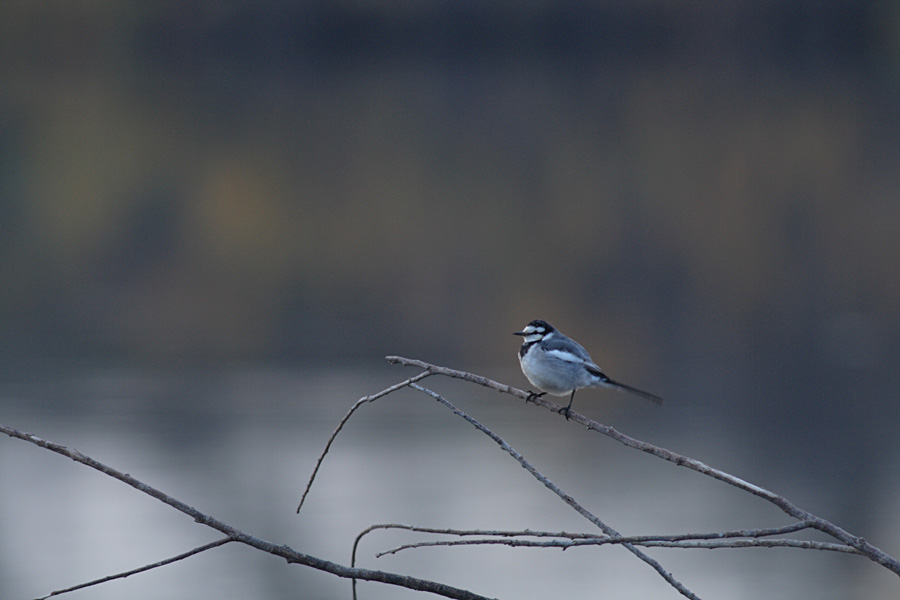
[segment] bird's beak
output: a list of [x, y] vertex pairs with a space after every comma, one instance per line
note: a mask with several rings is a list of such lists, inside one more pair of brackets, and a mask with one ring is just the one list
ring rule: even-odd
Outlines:
[[513, 335], [523, 336], [528, 335], [526, 332], [522, 331], [520, 332], [513, 332]]

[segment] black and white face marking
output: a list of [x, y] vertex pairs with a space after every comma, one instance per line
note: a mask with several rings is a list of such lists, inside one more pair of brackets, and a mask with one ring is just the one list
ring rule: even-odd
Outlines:
[[534, 320], [527, 325], [521, 332], [515, 332], [514, 335], [523, 336], [525, 344], [535, 343], [555, 331], [552, 325], [542, 320]]

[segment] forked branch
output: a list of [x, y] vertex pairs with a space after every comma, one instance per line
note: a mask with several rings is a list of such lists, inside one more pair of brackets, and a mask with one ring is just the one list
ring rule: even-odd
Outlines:
[[[241, 531], [192, 507], [165, 493], [77, 451], [0, 424], [0, 433], [28, 442], [95, 469], [163, 502], [199, 523], [222, 533], [225, 537], [162, 561], [50, 593], [40, 600], [165, 566], [231, 542], [237, 542], [284, 559], [290, 564], [299, 564], [353, 580], [355, 590], [356, 579], [375, 581], [461, 600], [488, 600], [478, 594], [436, 582], [393, 573], [356, 567], [357, 548], [363, 536], [373, 531], [390, 528], [452, 536], [462, 539], [410, 543], [383, 552], [378, 556], [408, 549], [442, 545], [500, 544], [512, 547], [526, 546], [564, 549], [577, 546], [613, 544], [621, 545], [650, 566], [683, 596], [696, 600], [695, 595], [638, 547], [699, 548], [788, 547], [860, 554], [900, 575], [900, 561], [874, 546], [828, 521], [799, 508], [784, 497], [699, 461], [633, 438], [573, 411], [569, 415], [571, 420], [630, 447], [729, 484], [772, 503], [797, 521], [785, 526], [764, 529], [654, 536], [623, 536], [602, 521], [533, 467], [526, 459], [499, 436], [459, 409], [442, 396], [418, 383], [433, 375], [442, 375], [475, 383], [535, 404], [557, 413], [561, 406], [525, 391], [478, 375], [401, 357], [388, 356], [389, 362], [420, 368], [422, 372], [375, 394], [361, 398], [354, 404], [335, 429], [318, 459], [297, 509], [301, 508], [333, 442], [349, 419], [362, 405], [407, 387], [418, 391], [439, 402], [492, 440], [548, 489], [602, 532], [592, 534], [559, 532], [462, 530], [423, 528], [397, 524], [374, 525], [356, 537], [350, 567], [299, 552], [287, 546], [277, 545]], [[838, 543], [787, 539], [780, 536], [805, 529], [814, 529], [833, 537]]]
[[[607, 436], [625, 445], [729, 484], [764, 499], [773, 504], [790, 516], [818, 530], [855, 549], [863, 555], [900, 576], [900, 561], [871, 544], [861, 537], [853, 535], [842, 528], [797, 506], [782, 496], [694, 459], [628, 436], [607, 425], [595, 421], [572, 410], [569, 414], [570, 420], [577, 422], [589, 429]], [[525, 400], [529, 400], [553, 412], [558, 412], [562, 407], [541, 397], [536, 398], [525, 391], [470, 373], [430, 364], [423, 361], [388, 355], [387, 360], [392, 363], [421, 368], [430, 373], [465, 380]]]

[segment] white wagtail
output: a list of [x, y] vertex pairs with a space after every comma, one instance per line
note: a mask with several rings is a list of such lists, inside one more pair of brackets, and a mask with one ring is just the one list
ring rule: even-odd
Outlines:
[[662, 398], [631, 386], [614, 381], [604, 374], [581, 345], [565, 335], [544, 320], [533, 320], [522, 331], [513, 333], [524, 337], [524, 342], [519, 351], [519, 360], [523, 372], [532, 385], [542, 391], [538, 394], [532, 392], [533, 397], [539, 397], [547, 393], [556, 396], [571, 394], [568, 406], [560, 411], [568, 419], [575, 392], [579, 389], [591, 387], [607, 386], [633, 393], [656, 403], [662, 403]]

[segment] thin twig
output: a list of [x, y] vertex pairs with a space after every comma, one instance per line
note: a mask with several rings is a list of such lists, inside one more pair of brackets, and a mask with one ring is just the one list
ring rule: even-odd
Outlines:
[[462, 537], [471, 536], [559, 538], [572, 539], [603, 539], [614, 543], [629, 542], [702, 540], [736, 538], [759, 538], [794, 533], [810, 527], [808, 523], [799, 522], [773, 528], [746, 529], [715, 532], [688, 533], [665, 535], [637, 535], [617, 538], [594, 533], [570, 532], [552, 532], [536, 530], [498, 530], [441, 528], [423, 527], [397, 523], [371, 525], [357, 535], [357, 542], [366, 535], [374, 531], [384, 529], [397, 529], [420, 533], [424, 533]]
[[[467, 414], [456, 407], [442, 396], [416, 383], [409, 386], [430, 396], [448, 408], [455, 414], [468, 422], [480, 431], [488, 436], [519, 463], [524, 468], [577, 512], [593, 523], [609, 536], [620, 536], [618, 532], [595, 516], [533, 467], [524, 457], [501, 438], [486, 427]], [[654, 559], [650, 557], [632, 544], [626, 543], [623, 546], [653, 568], [671, 585], [681, 594], [693, 600], [700, 600], [697, 596], [677, 580]]]
[[5, 426], [0, 424], [0, 432], [14, 438], [23, 440], [61, 455], [99, 471], [132, 487], [164, 503], [189, 516], [199, 523], [223, 533], [229, 538], [267, 553], [283, 558], [290, 564], [301, 564], [345, 578], [351, 578], [381, 582], [418, 591], [425, 591], [457, 600], [488, 600], [486, 597], [461, 589], [436, 582], [383, 571], [353, 568], [299, 552], [285, 545], [278, 545], [241, 531], [194, 508], [144, 483], [129, 475], [108, 466], [75, 450]]
[[[836, 525], [796, 506], [784, 497], [725, 472], [711, 467], [702, 462], [657, 446], [641, 441], [621, 433], [612, 427], [596, 422], [577, 412], [569, 411], [570, 420], [580, 423], [589, 429], [607, 436], [625, 445], [724, 482], [762, 498], [773, 504], [790, 516], [804, 522], [808, 522], [810, 527], [819, 530], [856, 549], [864, 556], [900, 575], [900, 561], [874, 546], [863, 538], [853, 535]], [[427, 369], [430, 373], [466, 380], [534, 403], [556, 413], [563, 407], [540, 397], [536, 398], [527, 392], [474, 374], [429, 364], [419, 360], [388, 355], [387, 360], [392, 363]]]
[[[418, 375], [391, 386], [377, 393], [360, 398], [346, 413], [330, 436], [322, 452], [317, 459], [316, 464], [304, 490], [295, 513], [299, 513], [314, 482], [322, 464], [334, 441], [356, 410], [364, 404], [369, 403], [420, 380], [424, 379], [433, 373], [426, 370]], [[352, 591], [354, 600], [357, 594], [357, 579], [352, 577]], [[355, 568], [355, 545], [351, 566]]]
[[366, 403], [372, 402], [377, 399], [423, 379], [431, 375], [430, 371], [425, 372], [385, 389], [378, 393], [361, 398], [351, 407], [341, 420], [338, 425], [329, 438], [322, 452], [318, 458], [315, 466], [302, 495], [295, 513], [299, 513], [312, 486], [323, 461], [330, 449], [333, 442], [350, 418], [360, 406]]
[[124, 578], [140, 573], [164, 566], [190, 557], [200, 553], [217, 547], [236, 540], [230, 537], [225, 537], [205, 545], [200, 546], [182, 554], [154, 563], [128, 571], [112, 575], [63, 589], [57, 590], [35, 600], [45, 600], [51, 597], [75, 591], [107, 582], [112, 580]]
[[575, 547], [598, 546], [613, 544], [631, 544], [636, 546], [690, 549], [715, 549], [724, 548], [785, 547], [859, 554], [857, 549], [841, 544], [781, 538], [769, 539], [737, 539], [672, 541], [652, 539], [639, 539], [647, 536], [622, 536], [618, 537], [600, 537], [576, 539], [531, 540], [506, 537], [426, 541], [406, 544], [375, 554], [376, 558], [397, 553], [404, 550], [428, 547], [482, 545], [503, 545], [511, 547], [556, 548], [564, 550]]

